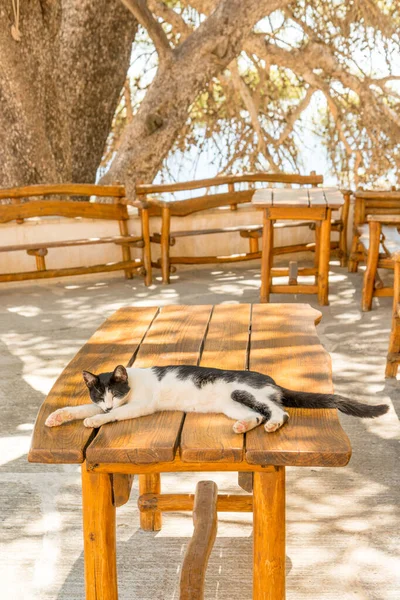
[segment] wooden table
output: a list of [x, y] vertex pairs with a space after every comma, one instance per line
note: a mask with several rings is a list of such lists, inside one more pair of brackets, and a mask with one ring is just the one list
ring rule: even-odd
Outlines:
[[[328, 305], [329, 281], [329, 262], [331, 247], [331, 226], [332, 210], [341, 208], [344, 203], [343, 195], [339, 190], [331, 188], [293, 189], [279, 188], [257, 189], [252, 200], [253, 204], [263, 209], [263, 231], [261, 269], [261, 279], [260, 302], [268, 302], [270, 293], [318, 294], [319, 305]], [[274, 220], [312, 221], [316, 223], [316, 230], [315, 263], [314, 268], [305, 268], [299, 269], [293, 274], [287, 269], [273, 269], [274, 241]], [[316, 284], [297, 284], [297, 274], [308, 276], [315, 275]], [[273, 285], [273, 276], [280, 276], [289, 274], [289, 285]]]
[[256, 305], [241, 304], [210, 306], [168, 306], [161, 308], [121, 308], [102, 325], [68, 365], [53, 387], [38, 414], [28, 461], [43, 463], [82, 463], [83, 519], [86, 593], [87, 600], [117, 600], [115, 508], [128, 500], [133, 474], [139, 474], [141, 525], [146, 530], [160, 530], [162, 510], [191, 510], [193, 500], [189, 495], [160, 494], [160, 474], [164, 472], [199, 471], [234, 471], [247, 479], [247, 489], [253, 488], [253, 496], [236, 495], [218, 497], [218, 510], [234, 511], [253, 510], [254, 528], [254, 600], [283, 600], [285, 596], [285, 467], [289, 465], [304, 466], [345, 466], [350, 459], [351, 447], [338, 419], [336, 410], [289, 409], [291, 419], [280, 431], [268, 435], [261, 426], [244, 435], [233, 434], [233, 421], [222, 415], [164, 412], [128, 421], [108, 424], [95, 431], [86, 429], [81, 422], [69, 423], [57, 428], [45, 428], [44, 423], [50, 412], [63, 406], [87, 403], [88, 397], [80, 375], [83, 368], [94, 372], [109, 371], [119, 363], [141, 367], [174, 364], [196, 364], [234, 369], [250, 369], [269, 374], [281, 385], [297, 389], [332, 393], [330, 358], [320, 344], [315, 328], [321, 317], [320, 313], [309, 306], [292, 304]]

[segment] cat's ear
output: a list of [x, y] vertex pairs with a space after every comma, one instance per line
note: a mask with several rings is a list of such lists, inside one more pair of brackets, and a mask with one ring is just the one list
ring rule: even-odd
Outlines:
[[90, 372], [86, 371], [83, 371], [82, 374], [83, 374], [83, 378], [87, 387], [90, 389], [95, 386], [95, 385], [98, 381], [98, 376], [95, 375]]
[[128, 381], [128, 375], [126, 370], [124, 366], [120, 365], [118, 365], [114, 370], [112, 377], [113, 380], [117, 382], [127, 383]]

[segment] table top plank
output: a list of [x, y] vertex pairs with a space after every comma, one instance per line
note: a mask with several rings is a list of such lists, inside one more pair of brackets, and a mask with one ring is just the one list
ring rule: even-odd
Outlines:
[[[236, 370], [246, 369], [248, 354], [249, 330], [251, 311], [251, 304], [230, 305], [226, 304], [215, 306], [210, 322], [200, 363], [203, 367], [218, 367]], [[182, 461], [191, 462], [215, 461], [222, 462], [239, 462], [243, 460], [244, 440], [244, 435], [235, 434], [232, 429], [233, 421], [224, 415], [220, 414], [202, 414], [188, 413], [186, 417], [181, 436], [180, 448]]]
[[91, 402], [82, 377], [82, 370], [86, 369], [96, 373], [111, 371], [120, 362], [126, 365], [138, 348], [142, 339], [158, 311], [157, 307], [143, 308], [130, 308], [119, 309], [99, 328], [71, 361], [57, 380], [40, 409], [37, 417], [28, 458], [29, 462], [52, 463], [83, 463], [85, 449], [93, 435], [93, 430], [84, 427], [82, 421], [67, 423], [59, 427], [49, 428], [43, 424], [50, 413], [61, 407], [85, 404]]
[[[87, 449], [87, 461], [92, 463], [109, 462], [115, 463], [128, 462], [139, 464], [149, 464], [159, 462], [166, 462], [174, 460], [185, 413], [178, 411], [156, 413], [156, 414], [102, 426], [96, 437]], [[168, 306], [161, 308], [151, 327], [141, 345], [134, 362], [132, 366], [143, 368], [153, 366], [164, 366], [172, 364], [197, 364], [212, 310], [212, 306]]]
[[259, 189], [255, 191], [252, 200], [252, 204], [266, 207], [283, 208], [311, 208], [326, 207], [334, 209], [340, 208], [344, 203], [343, 194], [336, 188], [323, 188], [279, 188]]
[[[306, 304], [281, 304], [278, 308], [272, 304], [253, 306], [250, 361], [249, 368], [269, 375], [279, 384], [290, 389], [328, 393], [332, 393], [331, 366], [330, 357], [321, 345], [315, 329], [315, 324], [319, 322], [321, 314]], [[340, 424], [336, 410], [320, 409], [291, 409], [289, 422], [277, 432], [267, 434], [261, 426], [246, 435], [246, 459], [248, 463], [257, 464], [312, 466], [344, 466], [351, 457], [351, 447], [348, 439]]]

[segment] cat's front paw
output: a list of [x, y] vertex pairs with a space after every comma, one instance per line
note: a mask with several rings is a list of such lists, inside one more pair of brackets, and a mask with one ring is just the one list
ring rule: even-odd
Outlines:
[[289, 418], [289, 414], [285, 412], [279, 420], [276, 419], [267, 421], [264, 426], [265, 430], [267, 433], [271, 433], [277, 430], [283, 426], [288, 420]]
[[103, 424], [101, 419], [97, 416], [93, 416], [95, 417], [89, 417], [84, 419], [83, 423], [85, 427], [90, 428], [97, 428], [101, 426]]
[[58, 409], [49, 415], [44, 424], [48, 427], [53, 427], [62, 425], [63, 423], [71, 420], [71, 415], [68, 410], [64, 409]]

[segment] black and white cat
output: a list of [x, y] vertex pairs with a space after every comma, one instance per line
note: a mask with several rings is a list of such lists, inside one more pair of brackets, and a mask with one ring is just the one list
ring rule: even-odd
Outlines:
[[222, 413], [236, 421], [233, 426], [233, 432], [244, 433], [263, 423], [267, 432], [277, 431], [290, 417], [283, 407], [316, 408], [336, 408], [344, 413], [355, 416], [371, 418], [380, 416], [386, 413], [389, 407], [385, 404], [377, 405], [367, 405], [336, 395], [293, 391], [278, 386], [271, 377], [253, 371], [236, 371], [194, 366], [172, 366], [143, 368], [126, 368], [120, 365], [113, 372], [96, 375], [83, 370], [83, 378], [89, 390], [92, 404], [62, 408], [50, 414], [46, 421], [47, 427], [53, 427], [72, 420], [83, 419], [85, 427], [96, 428], [109, 422], [125, 420], [146, 415], [165, 410], [180, 410], [186, 412], [211, 413]]

